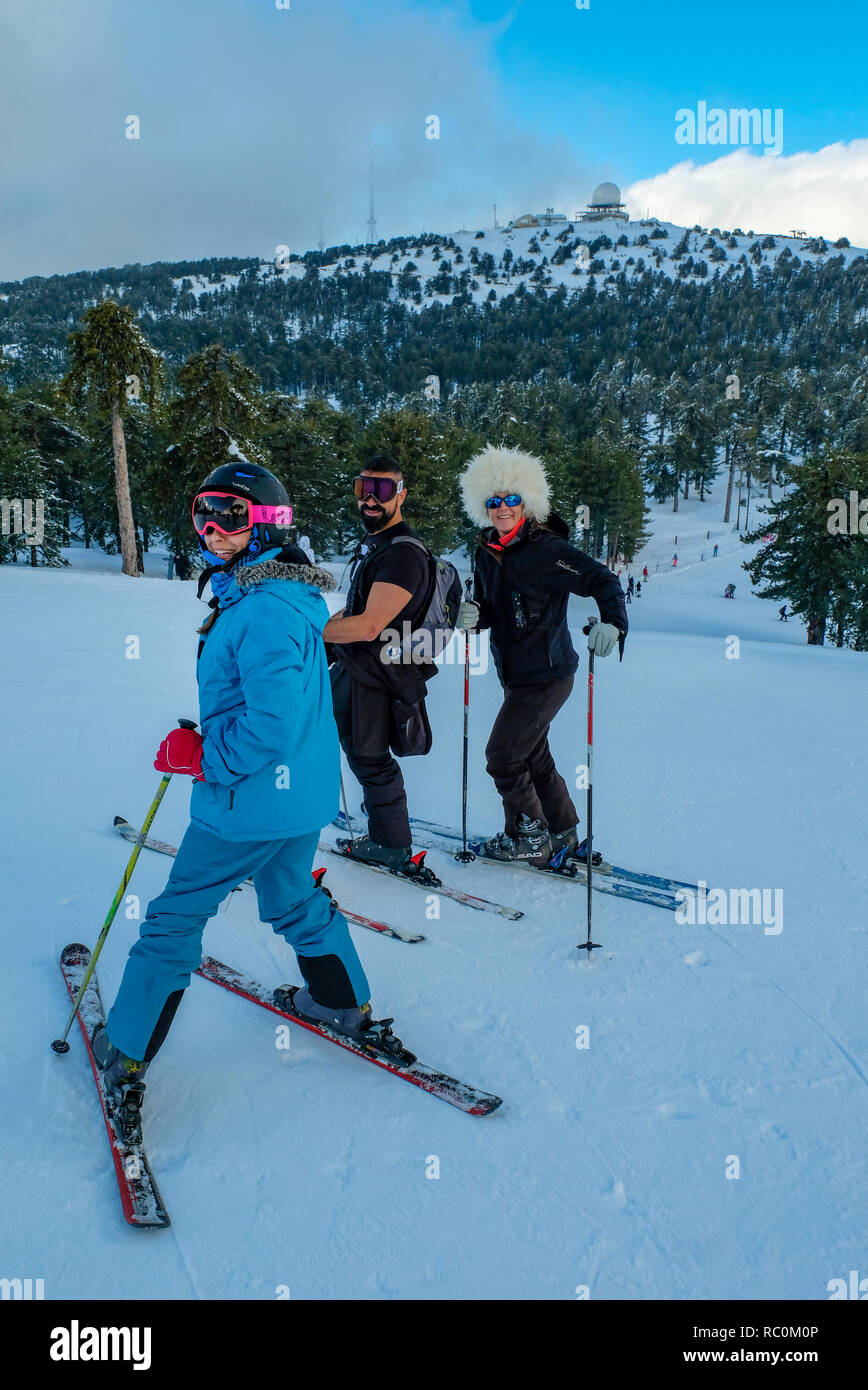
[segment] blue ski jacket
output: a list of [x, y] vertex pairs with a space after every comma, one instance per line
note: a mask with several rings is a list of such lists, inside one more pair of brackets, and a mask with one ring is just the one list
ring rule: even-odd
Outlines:
[[255, 841], [290, 838], [317, 831], [335, 816], [339, 803], [339, 750], [322, 630], [330, 614], [320, 591], [335, 588], [334, 578], [320, 567], [290, 563], [271, 554], [219, 577], [219, 604], [200, 644], [197, 671], [203, 744], [202, 771], [206, 781], [193, 783], [190, 812], [194, 824], [229, 841]]

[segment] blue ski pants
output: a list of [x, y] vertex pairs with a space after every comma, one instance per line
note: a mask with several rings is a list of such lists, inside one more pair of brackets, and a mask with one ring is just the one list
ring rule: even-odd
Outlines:
[[132, 947], [117, 996], [106, 1023], [110, 1041], [131, 1059], [142, 1060], [169, 997], [189, 986], [191, 974], [201, 963], [203, 929], [228, 894], [252, 874], [261, 917], [296, 950], [300, 970], [316, 1002], [337, 1008], [364, 1004], [370, 997], [369, 986], [344, 917], [314, 881], [311, 872], [319, 834], [315, 832], [288, 839], [251, 842], [231, 842], [191, 825], [185, 833], [164, 891], [150, 903], [137, 943]]

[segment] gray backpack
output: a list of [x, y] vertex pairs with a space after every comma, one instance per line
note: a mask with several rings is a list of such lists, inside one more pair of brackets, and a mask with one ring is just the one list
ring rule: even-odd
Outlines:
[[[400, 536], [391, 541], [393, 545], [404, 543], [414, 545], [430, 558], [432, 571], [432, 577], [424, 611], [409, 634], [403, 637], [399, 649], [406, 661], [414, 649], [422, 652], [433, 660], [445, 650], [452, 638], [463, 593], [461, 580], [457, 570], [451, 562], [435, 555], [417, 537]], [[394, 660], [402, 660], [399, 655]], [[428, 635], [420, 638], [421, 633]]]

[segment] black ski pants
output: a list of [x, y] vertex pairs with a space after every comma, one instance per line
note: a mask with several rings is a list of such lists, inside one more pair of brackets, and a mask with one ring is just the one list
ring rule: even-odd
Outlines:
[[557, 770], [548, 743], [550, 723], [568, 699], [574, 685], [574, 677], [569, 677], [551, 682], [504, 687], [504, 702], [497, 716], [486, 747], [486, 770], [493, 779], [504, 804], [506, 834], [516, 835], [518, 815], [523, 813], [535, 820], [541, 820], [554, 832], [562, 832], [577, 825], [578, 815], [565, 782]]
[[[365, 687], [357, 688], [357, 683], [338, 663], [331, 671], [333, 710], [341, 744], [353, 773], [362, 786], [370, 836], [376, 843], [393, 848], [410, 848], [412, 842], [404, 784], [400, 766], [390, 751], [391, 719], [391, 699], [387, 692]], [[354, 736], [354, 722], [364, 720], [365, 753], [359, 753]]]

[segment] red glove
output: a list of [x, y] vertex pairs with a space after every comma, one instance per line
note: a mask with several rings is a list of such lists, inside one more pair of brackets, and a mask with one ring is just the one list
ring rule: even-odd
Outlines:
[[192, 775], [196, 780], [205, 781], [201, 766], [203, 743], [201, 735], [195, 730], [184, 728], [175, 728], [165, 738], [160, 745], [154, 764], [155, 768], [163, 773]]

